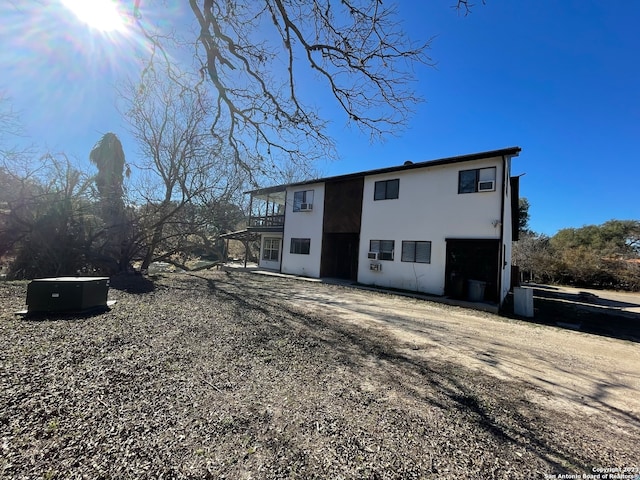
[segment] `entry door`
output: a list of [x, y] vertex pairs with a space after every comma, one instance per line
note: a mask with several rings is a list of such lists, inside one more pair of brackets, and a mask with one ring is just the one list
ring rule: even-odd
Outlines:
[[468, 291], [468, 280], [475, 280], [486, 282], [485, 293], [485, 300], [497, 302], [498, 296], [498, 283], [500, 244], [499, 240], [448, 239], [447, 244], [447, 256], [445, 272], [445, 295], [456, 298], [466, 298]]
[[356, 281], [357, 277], [359, 242], [359, 235], [346, 233], [324, 234], [323, 242], [321, 268], [321, 276], [325, 277], [345, 279]]

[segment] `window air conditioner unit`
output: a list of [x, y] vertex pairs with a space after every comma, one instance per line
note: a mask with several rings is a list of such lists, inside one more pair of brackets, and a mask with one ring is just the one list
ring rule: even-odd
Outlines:
[[379, 252], [368, 252], [368, 259], [371, 260], [379, 260]]
[[382, 269], [382, 264], [376, 263], [370, 263], [370, 270], [373, 271], [381, 271]]
[[480, 181], [478, 184], [478, 191], [491, 191], [495, 190], [495, 183], [492, 179], [491, 181]]
[[312, 211], [313, 205], [310, 203], [302, 203], [300, 206], [300, 211]]

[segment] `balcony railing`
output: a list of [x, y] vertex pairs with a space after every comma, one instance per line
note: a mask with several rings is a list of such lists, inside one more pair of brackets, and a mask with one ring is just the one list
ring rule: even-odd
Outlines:
[[268, 228], [273, 229], [282, 228], [284, 225], [284, 215], [268, 215], [264, 216], [254, 216], [250, 217], [249, 222], [249, 227], [257, 229], [262, 228]]

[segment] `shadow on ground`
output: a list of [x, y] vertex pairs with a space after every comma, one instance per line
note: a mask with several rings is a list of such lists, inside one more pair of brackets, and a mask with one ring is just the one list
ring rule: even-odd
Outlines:
[[[556, 437], [558, 425], [526, 399], [518, 382], [507, 382], [432, 358], [422, 359], [411, 357], [400, 351], [394, 339], [374, 330], [362, 330], [333, 318], [301, 313], [281, 302], [274, 303], [275, 297], [258, 281], [253, 289], [231, 276], [223, 280], [204, 278], [211, 293], [239, 306], [241, 311], [248, 310], [260, 311], [274, 320], [270, 325], [270, 335], [288, 336], [295, 332], [302, 332], [306, 341], [318, 345], [325, 345], [336, 357], [340, 365], [358, 372], [364, 380], [371, 365], [375, 365], [376, 380], [382, 383], [387, 391], [401, 392], [422, 408], [429, 406], [456, 414], [451, 417], [461, 424], [473, 425], [480, 430], [469, 436], [469, 444], [484, 444], [505, 451], [526, 450], [542, 464], [549, 466], [555, 472], [566, 473], [589, 470], [588, 454], [563, 445]], [[623, 412], [620, 417], [622, 421], [638, 421], [637, 417]], [[275, 318], [273, 307], [277, 308], [278, 314]], [[569, 418], [563, 418], [562, 422], [569, 423]]]
[[110, 311], [112, 309], [108, 306], [101, 306], [81, 311], [44, 312], [32, 312], [20, 313], [20, 315], [24, 320], [36, 322], [53, 321], [76, 321], [89, 319], [101, 315]]
[[142, 294], [152, 292], [155, 288], [153, 277], [145, 277], [141, 275], [133, 274], [124, 274], [120, 275], [116, 275], [110, 278], [110, 287], [116, 290], [124, 291], [133, 294]]

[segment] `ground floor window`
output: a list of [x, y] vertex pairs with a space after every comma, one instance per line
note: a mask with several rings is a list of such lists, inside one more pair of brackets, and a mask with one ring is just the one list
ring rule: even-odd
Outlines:
[[310, 252], [310, 239], [306, 238], [291, 238], [290, 253], [295, 254], [303, 254], [308, 255]]
[[430, 263], [431, 259], [431, 241], [402, 241], [402, 255], [401, 260], [402, 262], [425, 263]]
[[370, 240], [370, 246], [369, 251], [371, 252], [378, 253], [378, 260], [394, 260], [394, 250], [395, 240]]
[[276, 237], [264, 237], [262, 259], [272, 261], [278, 261], [279, 259], [280, 243], [281, 239]]

